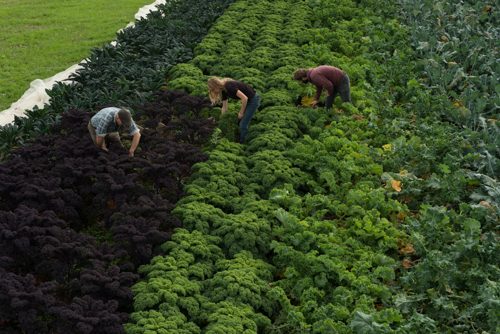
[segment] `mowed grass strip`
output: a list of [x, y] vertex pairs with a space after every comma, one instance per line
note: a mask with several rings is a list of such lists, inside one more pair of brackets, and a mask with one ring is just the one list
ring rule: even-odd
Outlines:
[[140, 7], [155, 2], [153, 0], [14, 0], [0, 0], [0, 111], [7, 109], [13, 102], [17, 101], [29, 87], [31, 81], [38, 78], [43, 79], [50, 77], [89, 56], [92, 48], [101, 46], [113, 40], [118, 30], [125, 27], [128, 23], [134, 21], [134, 15]]

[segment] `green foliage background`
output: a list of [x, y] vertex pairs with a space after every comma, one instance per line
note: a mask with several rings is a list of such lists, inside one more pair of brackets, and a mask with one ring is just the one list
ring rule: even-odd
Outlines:
[[[172, 62], [154, 62], [129, 47], [132, 43], [149, 56], [176, 53], [179, 48], [152, 43], [143, 35], [125, 31], [124, 49], [105, 48], [92, 56], [93, 63], [75, 88], [55, 90], [56, 111], [72, 106], [91, 106], [123, 98], [146, 99], [159, 84], [206, 97], [206, 79], [212, 75], [233, 77], [251, 84], [261, 94], [262, 104], [252, 121], [246, 146], [235, 143], [237, 135], [236, 115], [239, 104], [231, 101], [228, 113], [221, 117], [213, 110], [219, 126], [206, 150], [210, 159], [194, 166], [194, 175], [185, 186], [186, 195], [173, 210], [185, 224], [162, 247], [163, 253], [139, 270], [144, 279], [134, 287], [134, 311], [126, 328], [128, 333], [457, 333], [498, 333], [500, 305], [498, 223], [499, 209], [497, 104], [498, 90], [495, 73], [498, 48], [485, 52], [498, 38], [498, 13], [485, 11], [486, 6], [462, 2], [456, 7], [441, 1], [308, 0], [238, 0], [229, 7], [194, 50]], [[353, 104], [335, 103], [333, 112], [296, 106], [294, 102], [313, 93], [312, 87], [300, 85], [290, 77], [295, 68], [331, 64], [346, 70], [351, 78]], [[116, 54], [124, 57], [111, 61], [114, 71], [100, 72], [103, 55]], [[144, 27], [148, 37], [164, 33], [153, 24]], [[186, 25], [182, 18], [169, 20], [173, 32]], [[487, 40], [467, 37], [485, 32]], [[457, 40], [468, 45], [457, 51]], [[482, 50], [479, 58], [468, 50]], [[196, 38], [177, 44], [195, 44]], [[450, 22], [463, 24], [457, 31]]]

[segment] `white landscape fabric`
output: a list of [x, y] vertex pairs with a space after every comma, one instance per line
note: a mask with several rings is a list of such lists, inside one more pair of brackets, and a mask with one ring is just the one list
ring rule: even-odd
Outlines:
[[[75, 64], [67, 69], [47, 79], [36, 79], [31, 82], [30, 87], [21, 97], [20, 99], [13, 103], [11, 105], [8, 109], [0, 112], [0, 126], [8, 124], [14, 121], [15, 116], [21, 117], [24, 116], [26, 110], [30, 110], [37, 105], [40, 109], [49, 102], [49, 97], [46, 92], [46, 90], [51, 89], [56, 82], [68, 83], [63, 81], [76, 71], [82, 66]], [[146, 17], [151, 12], [157, 10], [157, 6], [166, 2], [166, 0], [156, 0], [155, 2], [140, 8], [134, 16], [136, 20]], [[127, 27], [134, 24], [131, 22]]]

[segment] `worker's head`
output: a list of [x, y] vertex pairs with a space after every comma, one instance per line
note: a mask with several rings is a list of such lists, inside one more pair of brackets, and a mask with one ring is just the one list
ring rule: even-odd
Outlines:
[[298, 69], [294, 72], [293, 79], [304, 83], [308, 82], [308, 79], [307, 74], [308, 70], [303, 68], [299, 68], [301, 69]]
[[122, 107], [120, 109], [117, 114], [117, 121], [118, 125], [124, 128], [128, 129], [131, 125], [132, 119], [130, 110]]
[[221, 102], [222, 96], [222, 92], [224, 88], [225, 81], [231, 80], [232, 79], [228, 78], [210, 77], [207, 82], [209, 97], [213, 105], [218, 103]]

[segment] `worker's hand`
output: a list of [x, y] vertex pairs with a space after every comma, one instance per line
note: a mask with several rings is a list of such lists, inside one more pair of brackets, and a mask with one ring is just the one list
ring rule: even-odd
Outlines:
[[243, 118], [244, 114], [243, 110], [242, 112], [241, 110], [238, 114], [238, 119], [241, 120]]
[[310, 105], [311, 105], [311, 107], [315, 108], [317, 106], [318, 102], [317, 100], [313, 100]]
[[133, 150], [129, 150], [129, 157], [134, 157], [134, 151]]
[[106, 152], [108, 152], [109, 151], [107, 147], [106, 146], [102, 146], [101, 149]]

